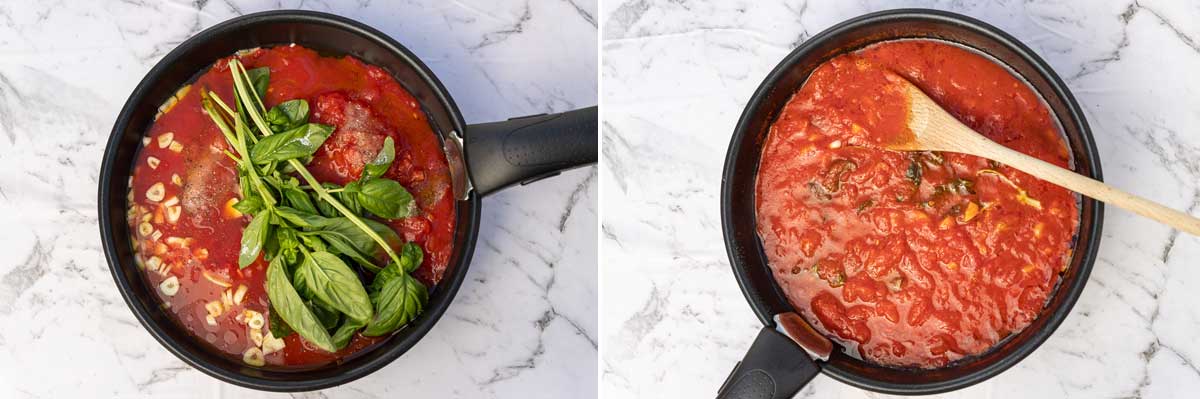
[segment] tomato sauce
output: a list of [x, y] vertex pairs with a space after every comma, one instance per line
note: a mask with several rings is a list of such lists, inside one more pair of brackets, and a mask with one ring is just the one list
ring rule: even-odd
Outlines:
[[[165, 307], [186, 329], [221, 352], [238, 357], [255, 344], [247, 327], [248, 318], [269, 318], [269, 304], [264, 285], [266, 263], [261, 259], [242, 270], [237, 267], [241, 233], [250, 220], [232, 209], [230, 200], [240, 196], [235, 164], [222, 152], [230, 149], [218, 128], [202, 109], [198, 87], [213, 92], [228, 104], [233, 104], [232, 78], [224, 58], [166, 103], [146, 136], [131, 177], [128, 216], [138, 261]], [[404, 240], [420, 244], [426, 256], [414, 275], [429, 288], [440, 281], [451, 256], [455, 214], [450, 174], [442, 146], [416, 99], [384, 70], [351, 57], [324, 57], [311, 50], [294, 45], [246, 51], [237, 55], [247, 68], [270, 67], [270, 84], [264, 100], [268, 108], [289, 99], [306, 99], [310, 106], [310, 122], [333, 125], [336, 129], [307, 167], [319, 181], [343, 184], [359, 178], [364, 163], [378, 153], [386, 136], [394, 139], [397, 158], [385, 176], [401, 183], [416, 198], [419, 214], [390, 223]], [[336, 353], [322, 352], [293, 334], [283, 339], [284, 349], [265, 355], [268, 366], [310, 367], [337, 361], [384, 339], [356, 336], [348, 347]], [[169, 296], [163, 282], [174, 277], [178, 290]], [[209, 321], [214, 301], [221, 307], [219, 314]]]
[[1002, 65], [970, 50], [947, 43], [927, 40], [883, 42], [833, 59], [818, 67], [787, 103], [771, 127], [758, 170], [756, 206], [758, 232], [775, 279], [797, 311], [824, 334], [843, 344], [851, 354], [885, 366], [935, 368], [984, 351], [1029, 325], [1040, 313], [1070, 258], [1078, 220], [1077, 197], [1069, 191], [986, 159], [955, 153], [903, 153], [880, 149], [878, 144], [904, 139], [907, 102], [886, 78], [890, 72], [908, 79], [961, 121], [997, 143], [1060, 166], [1069, 166], [1070, 158], [1056, 121], [1035, 92]]

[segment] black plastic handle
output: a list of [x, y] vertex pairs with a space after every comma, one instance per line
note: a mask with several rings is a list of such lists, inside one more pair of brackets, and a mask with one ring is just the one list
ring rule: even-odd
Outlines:
[[525, 184], [559, 174], [564, 170], [596, 163], [598, 156], [598, 108], [594, 106], [557, 114], [521, 117], [499, 122], [486, 123], [468, 126], [465, 138], [465, 153], [467, 165], [475, 191], [483, 196], [517, 183]]
[[784, 399], [791, 398], [820, 372], [820, 367], [803, 349], [786, 336], [769, 327], [764, 327], [761, 331], [743, 359], [735, 367], [718, 392], [717, 399]]

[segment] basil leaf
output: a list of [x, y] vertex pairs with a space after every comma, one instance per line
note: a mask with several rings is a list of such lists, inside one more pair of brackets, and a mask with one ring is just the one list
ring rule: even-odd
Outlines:
[[265, 137], [250, 149], [250, 157], [252, 162], [256, 164], [263, 164], [275, 161], [283, 161], [312, 156], [324, 142], [333, 132], [333, 126], [309, 123], [284, 132]]
[[360, 251], [353, 242], [352, 238], [340, 232], [328, 231], [315, 231], [310, 234], [314, 234], [325, 240], [331, 247], [328, 251], [349, 257], [362, 266], [373, 272], [377, 272], [381, 269], [370, 259], [372, 255]]
[[243, 214], [254, 214], [260, 211], [263, 207], [263, 203], [260, 197], [253, 195], [239, 201], [233, 205], [234, 209]]
[[314, 314], [326, 330], [330, 330], [337, 326], [341, 319], [341, 314], [335, 310], [322, 304], [318, 301], [309, 300], [304, 303], [312, 310]]
[[404, 244], [399, 254], [400, 255], [401, 267], [405, 273], [411, 273], [419, 267], [423, 261], [423, 252], [420, 246], [411, 242], [409, 242]]
[[328, 252], [328, 248], [324, 241], [317, 236], [303, 235], [299, 237], [303, 243], [309, 248], [313, 251]]
[[[376, 279], [384, 278], [379, 290], [372, 293], [371, 300], [378, 312], [362, 333], [366, 336], [379, 336], [391, 333], [416, 318], [422, 311], [428, 296], [426, 287], [414, 278], [406, 274], [394, 275], [386, 275], [382, 272]], [[384, 270], [394, 269], [398, 270], [398, 266], [393, 266]]]
[[327, 218], [321, 217], [309, 212], [303, 211], [289, 207], [284, 206], [276, 207], [276, 213], [283, 219], [295, 225], [303, 228], [307, 228], [323, 224]]
[[363, 183], [357, 196], [359, 202], [363, 208], [375, 215], [385, 219], [396, 219], [412, 216], [415, 212], [416, 206], [412, 196], [404, 187], [394, 180], [376, 178], [368, 180]]
[[335, 346], [338, 350], [345, 348], [350, 342], [356, 332], [367, 324], [365, 321], [347, 319], [335, 332], [332, 339]]
[[383, 145], [380, 151], [373, 160], [364, 165], [363, 173], [361, 178], [364, 180], [381, 177], [387, 172], [393, 162], [395, 155], [395, 148], [393, 139], [389, 135], [385, 140]]
[[238, 262], [240, 268], [245, 268], [255, 261], [259, 257], [266, 239], [272, 230], [269, 222], [271, 218], [271, 214], [269, 210], [265, 210], [258, 213], [244, 230], [241, 239]]
[[[345, 244], [353, 248], [361, 254], [374, 259], [382, 265], [389, 257], [384, 249], [368, 235], [347, 218], [326, 218], [309, 231], [317, 232], [334, 246], [341, 248], [328, 237], [340, 237], [346, 240]], [[397, 233], [388, 226], [370, 219], [365, 219], [360, 220], [378, 235], [395, 251], [400, 251], [403, 242]]]
[[[313, 200], [315, 203], [320, 214], [326, 217], [330, 217], [331, 218], [341, 216], [338, 210], [329, 203], [321, 198], [315, 191], [311, 195]], [[321, 185], [327, 190], [338, 189], [342, 187], [331, 183], [322, 183]]]
[[311, 214], [317, 214], [318, 210], [317, 209], [309, 197], [304, 191], [297, 187], [289, 187], [282, 190], [283, 195], [289, 205], [299, 211]]
[[313, 252], [306, 257], [303, 263], [297, 271], [297, 275], [303, 275], [308, 288], [318, 300], [325, 304], [355, 320], [368, 320], [373, 314], [373, 309], [368, 295], [356, 273], [337, 256], [327, 252]]
[[258, 95], [260, 99], [264, 99], [268, 88], [270, 71], [268, 67], [261, 67], [245, 71], [250, 83], [250, 84]]
[[296, 332], [280, 317], [273, 304], [269, 305], [269, 313], [268, 318], [269, 322], [268, 326], [269, 330], [274, 337], [282, 339]]
[[363, 213], [363, 209], [359, 201], [358, 193], [363, 185], [359, 182], [355, 181], [349, 183], [343, 187], [343, 191], [333, 194], [344, 206], [357, 215], [361, 215]]
[[270, 126], [271, 130], [277, 133], [297, 127], [307, 122], [308, 118], [309, 106], [306, 100], [302, 99], [294, 99], [279, 104], [272, 108], [264, 115], [264, 119]]
[[317, 318], [305, 304], [289, 280], [287, 274], [286, 267], [281, 258], [277, 258], [269, 264], [266, 274], [266, 286], [268, 297], [272, 305], [282, 319], [304, 339], [320, 349], [331, 352], [336, 350], [328, 333]]

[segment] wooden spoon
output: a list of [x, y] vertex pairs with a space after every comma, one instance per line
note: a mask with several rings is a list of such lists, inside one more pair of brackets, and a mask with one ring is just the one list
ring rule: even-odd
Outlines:
[[1187, 214], [1117, 189], [1111, 186], [1008, 148], [986, 138], [960, 122], [907, 80], [899, 76], [891, 81], [898, 83], [908, 99], [910, 108], [906, 127], [912, 133], [883, 144], [884, 148], [901, 151], [945, 151], [969, 154], [997, 161], [1056, 185], [1109, 204], [1114, 205], [1200, 237], [1200, 220]]

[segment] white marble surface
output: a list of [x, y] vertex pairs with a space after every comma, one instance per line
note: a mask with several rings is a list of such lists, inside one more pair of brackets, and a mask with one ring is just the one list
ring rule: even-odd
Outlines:
[[[278, 397], [223, 384], [189, 367], [166, 351], [143, 330], [118, 294], [100, 250], [95, 201], [100, 158], [115, 116], [131, 90], [155, 62], [191, 34], [235, 15], [275, 8], [306, 8], [328, 11], [363, 21], [395, 37], [423, 59], [454, 95], [468, 122], [482, 122], [596, 104], [596, 0], [528, 1], [282, 1], [102, 1], [40, 2], [0, 0], [0, 227], [0, 381], [0, 397]], [[595, 397], [598, 322], [596, 314], [597, 171], [591, 166], [533, 185], [507, 190], [485, 200], [479, 245], [468, 277], [445, 316], [418, 346], [384, 369], [343, 387], [293, 397]]]
[[[1200, 215], [1200, 57], [1200, 5], [1190, 1], [980, 1], [790, 1], [785, 3], [761, 1], [689, 2], [658, 0], [613, 0], [601, 4], [603, 130], [601, 279], [603, 288], [601, 386], [605, 397], [627, 398], [711, 397], [761, 327], [743, 298], [729, 268], [721, 236], [718, 195], [723, 158], [733, 128], [747, 100], [770, 69], [801, 41], [840, 21], [875, 10], [907, 6], [942, 8], [970, 15], [1004, 29], [1033, 48], [1066, 79], [1086, 113], [1097, 140], [1108, 183]], [[1091, 279], [1077, 306], [1051, 339], [1018, 366], [980, 385], [941, 396], [959, 398], [1013, 397], [1146, 398], [1195, 397], [1200, 388], [1200, 289], [1200, 240], [1111, 207], [1106, 212], [1103, 242]], [[820, 376], [798, 396], [816, 398], [882, 397]]]

